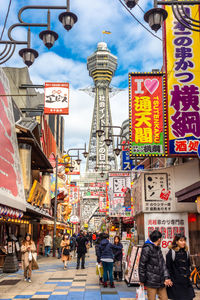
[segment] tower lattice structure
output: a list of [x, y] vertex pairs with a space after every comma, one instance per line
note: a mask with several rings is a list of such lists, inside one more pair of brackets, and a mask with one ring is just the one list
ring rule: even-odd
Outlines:
[[[106, 42], [101, 42], [97, 44], [97, 49], [87, 60], [87, 67], [89, 71], [89, 75], [93, 78], [94, 83], [94, 87], [91, 92], [94, 93], [95, 99], [92, 122], [90, 135], [89, 150], [89, 154], [87, 159], [86, 168], [86, 172], [90, 171], [94, 171], [95, 166], [101, 166], [105, 169], [109, 165], [111, 170], [117, 170], [117, 161], [113, 151], [114, 142], [113, 133], [113, 129], [105, 127], [103, 126], [112, 126], [112, 122], [110, 104], [109, 98], [113, 91], [110, 85], [112, 78], [114, 75], [117, 68], [117, 57], [112, 54], [108, 48]], [[100, 129], [100, 123], [103, 130], [104, 130], [104, 134], [100, 137], [96, 134], [96, 130]], [[105, 139], [108, 138], [113, 139], [110, 147], [106, 146]]]

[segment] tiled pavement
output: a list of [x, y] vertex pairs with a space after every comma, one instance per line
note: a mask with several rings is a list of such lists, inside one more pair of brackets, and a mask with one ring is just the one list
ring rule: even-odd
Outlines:
[[[8, 300], [13, 299], [34, 299], [41, 300], [39, 299], [60, 300], [135, 300], [136, 294], [136, 287], [128, 287], [124, 282], [116, 283], [116, 288], [114, 289], [107, 288], [105, 289], [98, 284], [98, 278], [95, 273], [96, 263], [93, 249], [90, 249], [90, 257], [86, 259], [86, 269], [82, 270], [76, 270], [76, 265], [75, 260], [71, 261], [67, 270], [63, 270], [63, 266], [61, 261], [55, 258], [42, 258], [39, 262], [40, 269], [33, 272], [32, 279], [32, 283], [23, 282], [23, 274], [21, 270], [18, 273], [4, 276], [0, 278], [0, 299]], [[1, 285], [4, 280], [9, 280], [9, 285]], [[200, 299], [200, 293], [194, 300]]]

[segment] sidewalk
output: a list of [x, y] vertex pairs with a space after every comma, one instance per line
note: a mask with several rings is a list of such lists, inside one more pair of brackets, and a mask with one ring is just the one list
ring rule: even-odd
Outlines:
[[[32, 279], [32, 283], [23, 282], [23, 272], [20, 270], [17, 274], [7, 275], [0, 278], [0, 299], [8, 300], [13, 299], [34, 299], [41, 300], [39, 299], [60, 300], [135, 300], [136, 294], [136, 287], [127, 287], [126, 282], [115, 282], [116, 288], [113, 289], [100, 287], [98, 283], [98, 278], [96, 275], [96, 258], [94, 254], [94, 250], [93, 247], [90, 251], [90, 257], [86, 259], [86, 269], [82, 270], [76, 270], [76, 260], [71, 261], [67, 270], [64, 270], [61, 260], [52, 257], [39, 259], [40, 270], [33, 271]], [[200, 291], [195, 299], [196, 300], [200, 300]]]

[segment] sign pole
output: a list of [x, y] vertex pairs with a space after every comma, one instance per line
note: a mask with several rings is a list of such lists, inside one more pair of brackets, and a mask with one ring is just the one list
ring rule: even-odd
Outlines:
[[54, 224], [53, 239], [53, 257], [55, 257], [56, 251], [55, 243], [56, 233], [56, 229], [57, 213], [57, 184], [58, 168], [58, 155], [56, 155], [56, 170], [55, 185], [55, 194], [54, 209]]

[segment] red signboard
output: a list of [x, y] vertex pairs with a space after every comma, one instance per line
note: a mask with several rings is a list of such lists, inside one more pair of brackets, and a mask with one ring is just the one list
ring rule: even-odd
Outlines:
[[59, 114], [63, 115], [65, 114], [69, 114], [69, 83], [45, 83], [45, 98], [44, 113], [47, 114]]
[[161, 73], [129, 73], [129, 100], [130, 122], [130, 156], [163, 156], [166, 154], [165, 143], [164, 127], [163, 114], [163, 99], [164, 79], [164, 75]]

